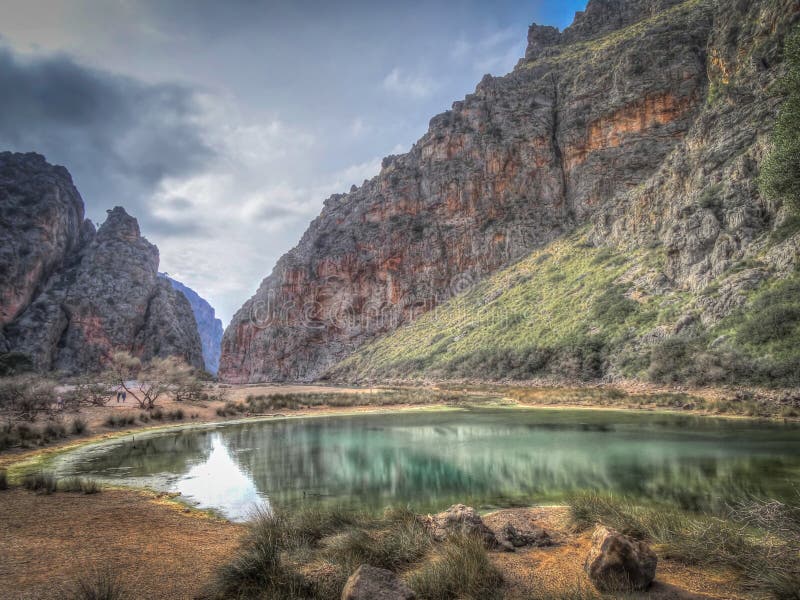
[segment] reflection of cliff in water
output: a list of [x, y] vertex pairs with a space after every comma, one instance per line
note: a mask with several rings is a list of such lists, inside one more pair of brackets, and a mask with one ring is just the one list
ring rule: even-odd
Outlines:
[[553, 411], [478, 411], [470, 412], [435, 412], [255, 422], [209, 430], [191, 430], [121, 445], [81, 467], [85, 471], [109, 469], [125, 477], [171, 476], [170, 486], [220, 504], [241, 504], [247, 498], [264, 497], [277, 506], [324, 502], [378, 508], [391, 504], [407, 504], [418, 510], [433, 510], [457, 501], [486, 505], [558, 501], [571, 491], [586, 489], [606, 490], [699, 508], [751, 493], [787, 498], [797, 483], [800, 466], [800, 440], [795, 429], [772, 425], [655, 415]]

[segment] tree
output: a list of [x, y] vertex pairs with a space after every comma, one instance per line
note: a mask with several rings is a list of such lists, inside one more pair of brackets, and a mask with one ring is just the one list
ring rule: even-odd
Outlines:
[[175, 393], [177, 400], [180, 393], [183, 399], [187, 398], [192, 387], [190, 382], [194, 379], [192, 369], [184, 361], [176, 357], [155, 358], [145, 365], [139, 359], [126, 352], [118, 352], [113, 355], [108, 373], [108, 381], [115, 387], [125, 390], [138, 404], [141, 409], [148, 410], [155, 408], [157, 401], [166, 394], [171, 392]]
[[768, 198], [781, 201], [795, 213], [800, 212], [800, 27], [797, 27], [787, 39], [785, 47], [785, 56], [787, 71], [778, 84], [781, 91], [787, 97], [782, 105], [772, 135], [772, 148], [761, 167], [760, 186], [762, 193]]

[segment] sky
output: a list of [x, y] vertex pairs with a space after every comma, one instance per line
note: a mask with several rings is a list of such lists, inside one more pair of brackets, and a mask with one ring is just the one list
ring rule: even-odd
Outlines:
[[160, 248], [160, 268], [210, 301], [226, 324], [283, 254], [294, 246], [330, 194], [344, 192], [379, 173], [382, 156], [406, 152], [427, 129], [429, 120], [472, 91], [485, 73], [500, 75], [509, 72], [524, 53], [528, 26], [533, 22], [565, 28], [587, 0], [415, 0], [385, 2], [368, 0], [0, 0], [0, 150], [36, 151], [69, 169], [87, 207], [87, 217], [100, 224], [107, 209], [120, 205], [139, 220], [142, 233]]

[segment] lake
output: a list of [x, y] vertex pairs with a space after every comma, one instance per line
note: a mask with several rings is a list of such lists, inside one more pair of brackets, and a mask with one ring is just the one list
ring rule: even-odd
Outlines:
[[498, 408], [484, 409], [407, 411], [392, 413], [261, 420], [143, 434], [81, 448], [58, 458], [54, 468], [58, 476], [90, 476], [105, 482], [179, 492], [188, 503], [217, 511], [234, 520], [244, 519], [256, 506], [286, 509], [321, 504], [379, 510], [389, 505], [405, 505], [418, 512], [432, 512], [460, 501], [483, 509], [562, 501], [570, 492], [590, 489], [629, 495], [645, 500], [673, 502], [688, 508], [707, 508], [747, 494], [790, 499], [800, 490], [800, 429], [797, 425], [734, 419], [722, 419], [674, 414], [596, 410]]

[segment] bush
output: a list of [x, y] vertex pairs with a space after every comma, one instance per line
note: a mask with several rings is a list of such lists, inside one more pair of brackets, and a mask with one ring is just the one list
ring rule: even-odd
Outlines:
[[183, 409], [179, 409], [174, 411], [170, 411], [170, 412], [166, 414], [169, 419], [174, 421], [179, 420], [183, 420], [185, 416]]
[[45, 440], [52, 440], [61, 438], [66, 437], [66, 429], [63, 424], [58, 423], [54, 423], [50, 422], [52, 423], [47, 423], [42, 431], [42, 438]]
[[87, 421], [81, 418], [75, 418], [72, 422], [71, 427], [71, 431], [73, 435], [82, 435], [88, 432], [88, 426]]
[[57, 482], [55, 478], [51, 473], [39, 472], [27, 474], [23, 479], [23, 486], [27, 489], [38, 493], [49, 494], [57, 491]]
[[33, 421], [42, 413], [50, 412], [55, 398], [55, 383], [35, 376], [17, 376], [0, 379], [0, 407], [10, 411], [19, 419]]

